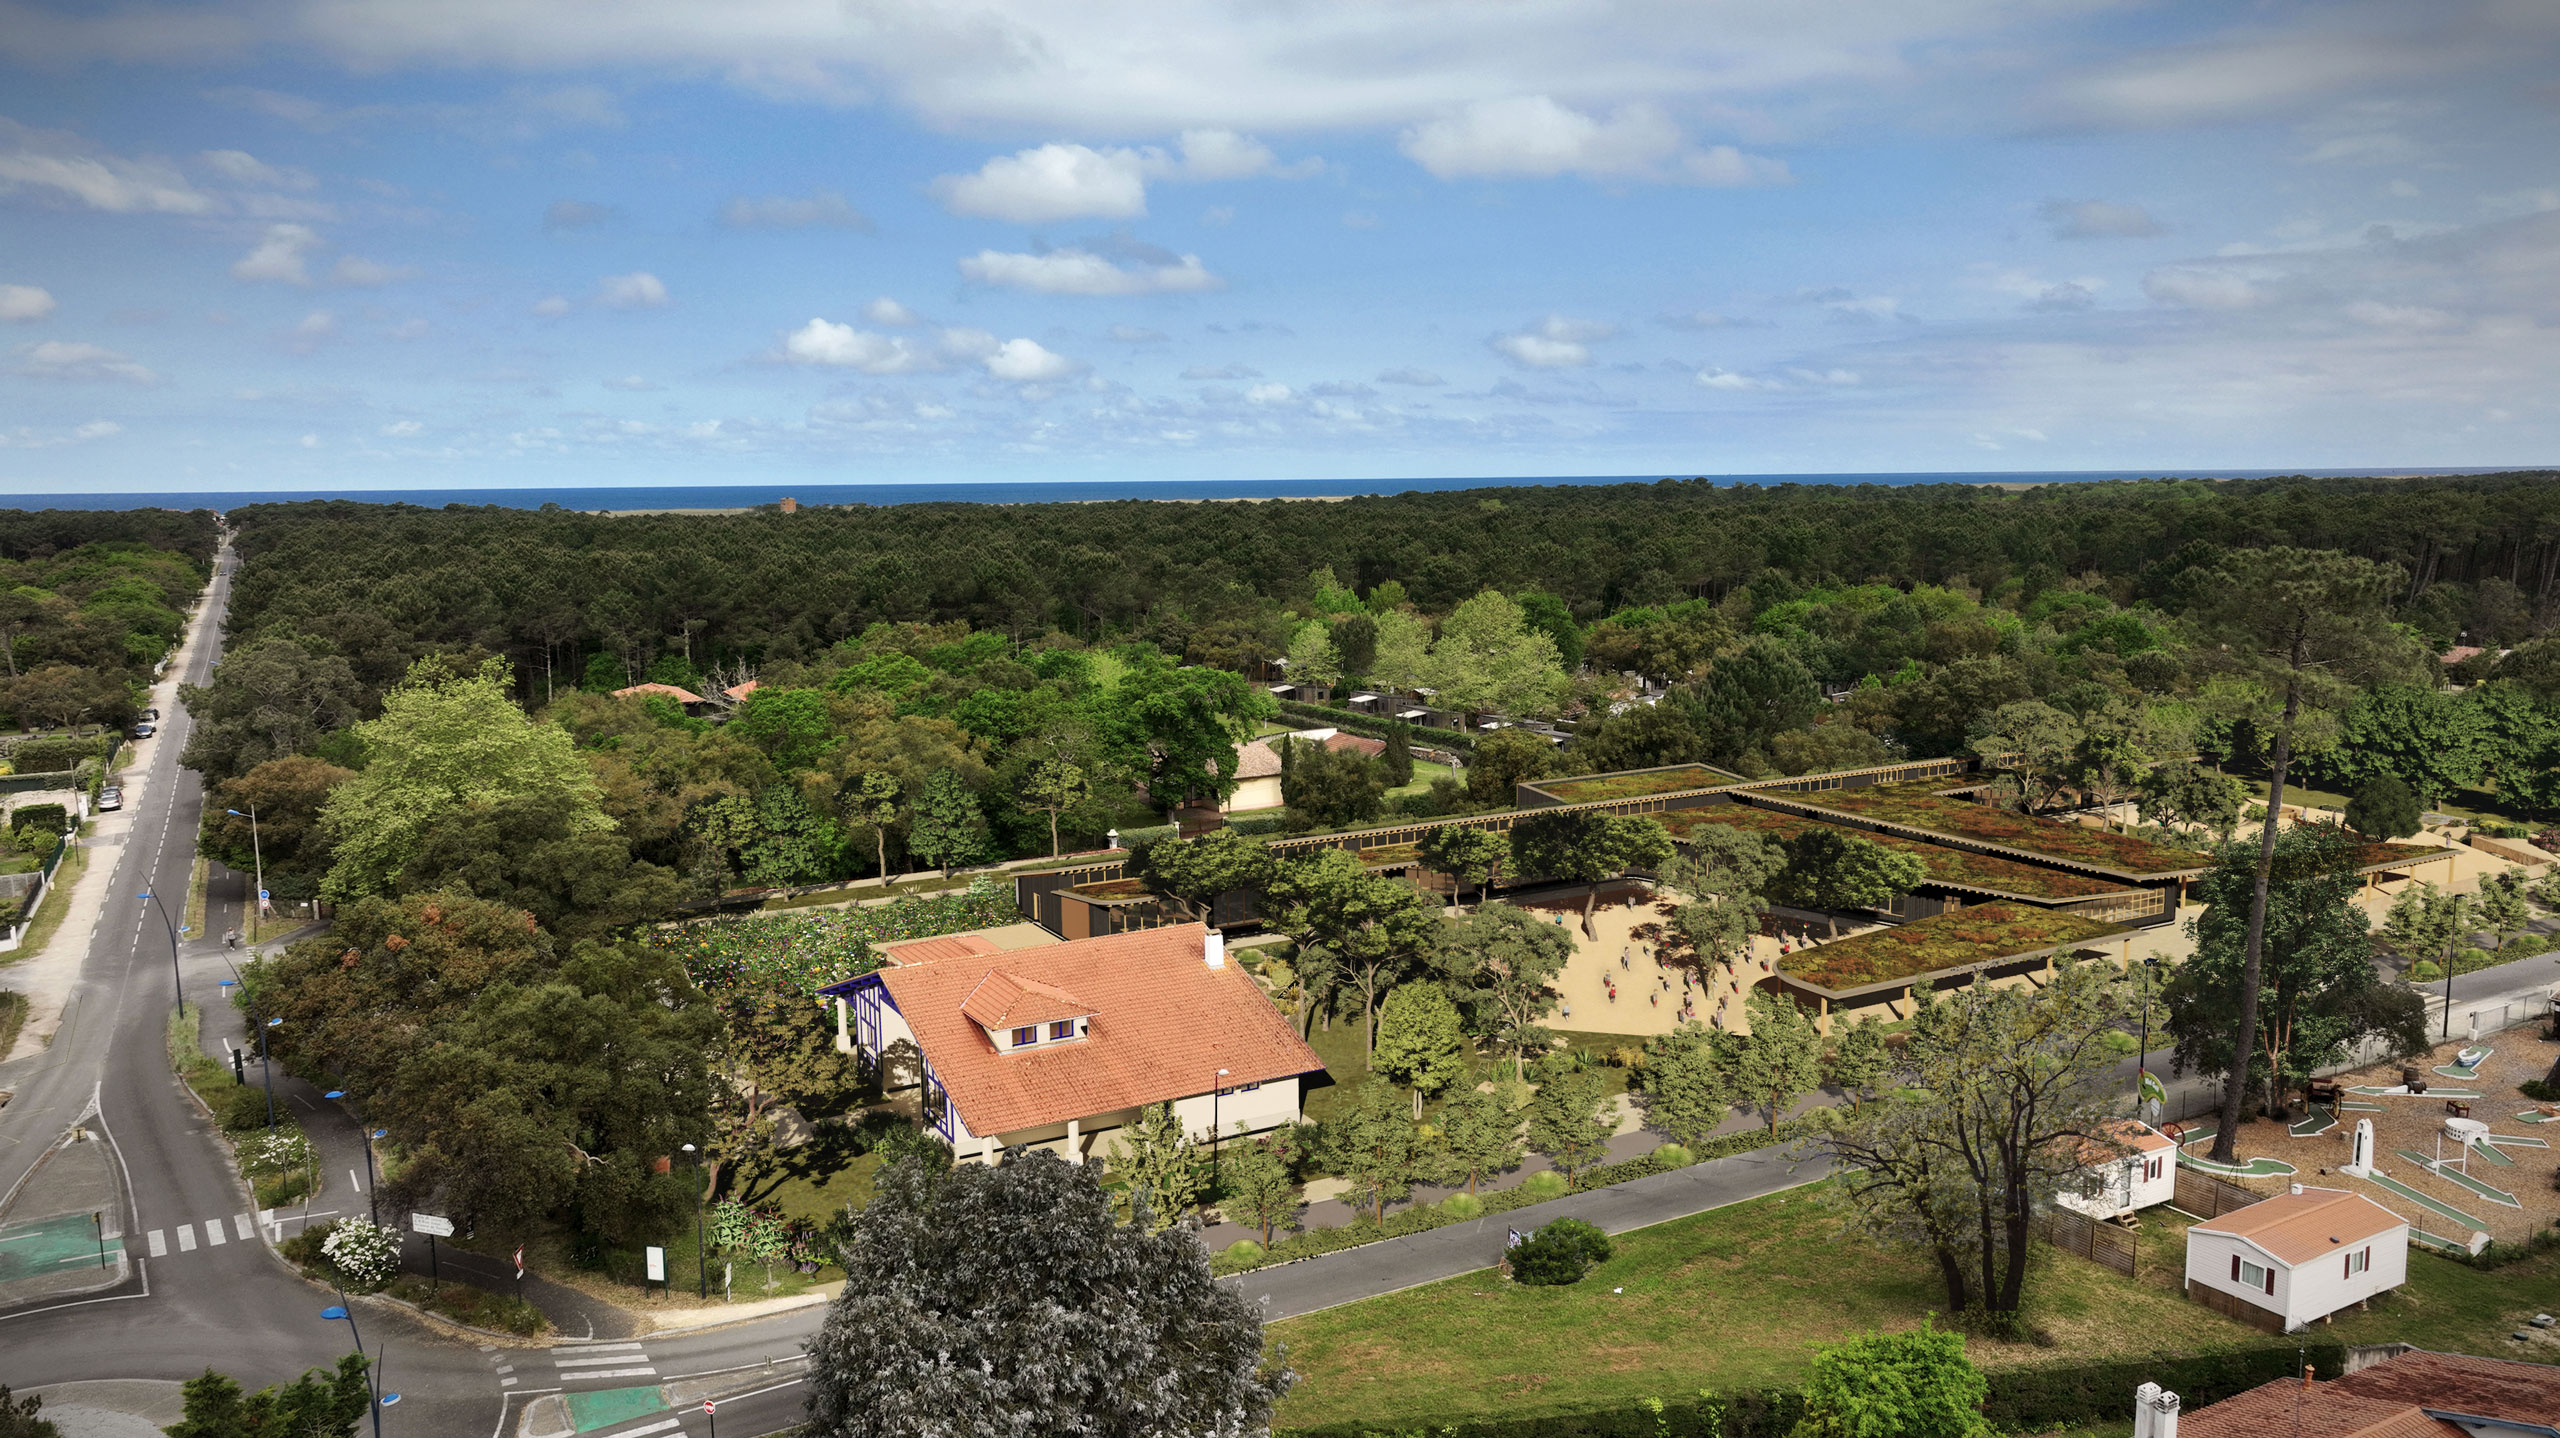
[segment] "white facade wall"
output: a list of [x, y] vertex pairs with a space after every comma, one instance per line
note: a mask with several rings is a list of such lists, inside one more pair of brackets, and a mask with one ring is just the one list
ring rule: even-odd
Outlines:
[[2175, 1149], [2165, 1149], [2137, 1154], [2099, 1166], [2103, 1174], [2095, 1191], [2088, 1194], [2066, 1191], [2056, 1195], [2058, 1204], [2096, 1219], [2105, 1220], [2175, 1200]]
[[[2404, 1225], [2369, 1239], [2343, 1244], [2313, 1260], [2299, 1265], [2284, 1263], [2245, 1239], [2190, 1229], [2188, 1236], [2186, 1283], [2216, 1289], [2282, 1315], [2288, 1333], [2397, 1287], [2406, 1281], [2408, 1230]], [[2273, 1291], [2232, 1280], [2233, 1258], [2273, 1271]], [[2348, 1255], [2370, 1250], [2371, 1268], [2350, 1277], [2346, 1272]]]
[[1220, 805], [1221, 813], [1245, 812], [1279, 807], [1284, 804], [1281, 782], [1278, 776], [1248, 778], [1240, 781], [1235, 791]]

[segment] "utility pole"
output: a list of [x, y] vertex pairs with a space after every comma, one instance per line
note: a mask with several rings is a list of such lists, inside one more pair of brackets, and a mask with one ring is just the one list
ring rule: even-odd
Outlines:
[[249, 938], [252, 945], [256, 942], [259, 915], [266, 905], [267, 891], [263, 881], [262, 850], [255, 807], [253, 802], [246, 814], [236, 810], [225, 810], [228, 815], [249, 818], [252, 824], [256, 895], [250, 914]]

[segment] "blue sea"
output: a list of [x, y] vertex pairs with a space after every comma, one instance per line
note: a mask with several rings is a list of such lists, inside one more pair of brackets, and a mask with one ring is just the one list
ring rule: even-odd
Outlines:
[[587, 511], [737, 509], [771, 504], [788, 494], [803, 505], [883, 505], [944, 502], [1011, 504], [1137, 499], [1178, 500], [1308, 498], [1505, 487], [1649, 483], [1666, 478], [1707, 478], [1719, 484], [1913, 485], [1928, 484], [2045, 484], [2160, 478], [2262, 478], [2298, 474], [2325, 477], [2486, 473], [2512, 467], [2452, 469], [2281, 469], [2041, 471], [1492, 477], [1328, 478], [1295, 480], [1019, 481], [800, 486], [778, 485], [643, 486], [578, 488], [421, 489], [40, 494], [0, 498], [0, 507], [27, 509], [231, 508], [246, 504], [332, 499], [439, 507], [450, 505], [538, 508], [546, 504]]

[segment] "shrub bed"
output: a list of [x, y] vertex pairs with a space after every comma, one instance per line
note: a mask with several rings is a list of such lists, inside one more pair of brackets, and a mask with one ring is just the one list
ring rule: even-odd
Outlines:
[[885, 904], [812, 914], [772, 913], [689, 921], [651, 934], [652, 946], [675, 951], [695, 985], [715, 995], [747, 982], [779, 980], [814, 995], [820, 988], [873, 971], [880, 965], [872, 946], [1008, 924], [1019, 920], [1008, 885], [980, 879], [957, 893], [906, 896]]
[[[1348, 732], [1382, 740], [1389, 737], [1394, 721], [1349, 710], [1281, 699], [1278, 709], [1289, 718], [1305, 720], [1309, 727], [1333, 727]], [[1407, 724], [1404, 729], [1416, 747], [1431, 747], [1471, 752], [1476, 745], [1476, 736]]]

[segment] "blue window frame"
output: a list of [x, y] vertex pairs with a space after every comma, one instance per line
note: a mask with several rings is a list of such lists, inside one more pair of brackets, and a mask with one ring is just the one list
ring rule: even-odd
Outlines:
[[1076, 1026], [1074, 1019], [1052, 1022], [1049, 1027], [1049, 1038], [1054, 1041], [1075, 1038]]
[[1038, 1025], [1032, 1025], [1012, 1029], [1012, 1045], [1016, 1047], [1029, 1046], [1037, 1043], [1039, 1039]]

